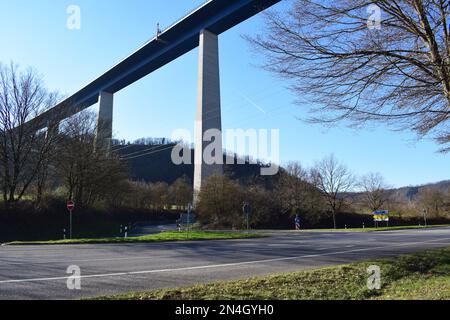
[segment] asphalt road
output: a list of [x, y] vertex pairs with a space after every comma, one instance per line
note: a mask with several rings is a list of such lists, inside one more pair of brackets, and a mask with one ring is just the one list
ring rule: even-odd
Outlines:
[[[70, 299], [170, 287], [175, 287], [221, 280], [245, 278], [255, 276], [345, 263], [369, 258], [389, 256], [431, 248], [450, 246], [450, 227], [426, 230], [410, 230], [370, 233], [352, 233], [330, 232], [312, 233], [276, 232], [270, 238], [200, 242], [83, 245], [63, 246], [28, 246], [24, 247], [8, 246], [0, 247], [0, 299]], [[67, 290], [67, 267], [75, 264], [81, 268], [81, 290]]]
[[136, 237], [160, 233], [166, 231], [176, 231], [177, 229], [177, 225], [174, 221], [174, 223], [159, 224], [155, 224], [141, 223], [137, 224], [133, 230], [129, 232], [129, 236], [132, 237]]

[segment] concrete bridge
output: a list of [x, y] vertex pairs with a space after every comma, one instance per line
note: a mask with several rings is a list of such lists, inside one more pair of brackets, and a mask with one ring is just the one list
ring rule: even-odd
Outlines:
[[223, 172], [222, 164], [207, 165], [202, 157], [205, 146], [202, 135], [209, 129], [221, 129], [221, 111], [218, 36], [238, 24], [281, 1], [279, 0], [210, 0], [156, 36], [142, 47], [125, 59], [93, 81], [51, 109], [30, 121], [38, 129], [54, 130], [59, 127], [59, 122], [99, 102], [99, 110], [96, 141], [96, 145], [106, 149], [111, 148], [114, 94], [124, 88], [199, 46], [199, 61], [198, 104], [195, 149], [194, 193], [198, 193], [204, 180], [214, 174]]

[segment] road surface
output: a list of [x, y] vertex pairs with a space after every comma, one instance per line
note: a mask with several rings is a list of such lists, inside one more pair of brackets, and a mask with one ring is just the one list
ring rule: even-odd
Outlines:
[[132, 230], [127, 234], [131, 237], [136, 237], [160, 233], [166, 231], [175, 231], [177, 230], [177, 226], [176, 222], [169, 223], [169, 222], [163, 224], [153, 223], [148, 223], [142, 222], [144, 223], [138, 223], [133, 230]]
[[[431, 248], [450, 246], [450, 228], [424, 230], [410, 230], [370, 233], [321, 232], [315, 233], [274, 232], [270, 238], [197, 242], [82, 245], [64, 246], [0, 246], [0, 299], [72, 299], [110, 294], [114, 294], [211, 282], [219, 280], [238, 279], [261, 275], [339, 264], [370, 258], [384, 257]], [[67, 269], [69, 265], [78, 265], [81, 270], [81, 290], [67, 290]]]

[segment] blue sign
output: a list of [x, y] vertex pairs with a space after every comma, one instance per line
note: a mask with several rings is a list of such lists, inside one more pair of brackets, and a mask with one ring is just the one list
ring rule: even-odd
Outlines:
[[389, 220], [389, 211], [387, 210], [378, 210], [373, 212], [374, 221], [379, 222], [384, 222], [382, 221], [388, 222]]

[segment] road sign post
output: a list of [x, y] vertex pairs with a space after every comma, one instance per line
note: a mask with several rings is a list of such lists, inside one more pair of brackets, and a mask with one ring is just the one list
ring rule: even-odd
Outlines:
[[378, 210], [373, 212], [374, 224], [375, 222], [375, 227], [378, 228], [378, 222], [386, 222], [386, 226], [389, 227], [389, 211], [387, 210]]
[[423, 209], [423, 215], [425, 227], [427, 227], [427, 209]]
[[70, 218], [70, 223], [69, 234], [69, 238], [72, 239], [72, 215], [75, 205], [73, 201], [71, 200], [70, 199], [67, 203], [67, 208], [69, 212]]
[[193, 208], [193, 206], [190, 202], [188, 205], [187, 220], [187, 237], [189, 237], [190, 225], [190, 220], [191, 212]]
[[243, 207], [243, 214], [244, 214], [246, 218], [247, 230], [247, 234], [249, 231], [249, 217], [251, 212], [251, 208], [250, 205], [246, 202], [244, 202]]

